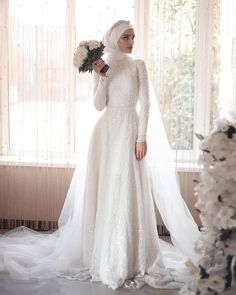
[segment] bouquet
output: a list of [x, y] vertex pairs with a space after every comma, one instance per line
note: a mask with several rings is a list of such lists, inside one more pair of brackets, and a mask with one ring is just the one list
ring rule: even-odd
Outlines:
[[[93, 65], [92, 67], [93, 62], [101, 58], [102, 55], [105, 47], [103, 43], [95, 40], [90, 40], [88, 41], [84, 41], [80, 42], [78, 47], [76, 49], [73, 60], [73, 65], [77, 68], [79, 72], [89, 72], [91, 73], [93, 69]], [[101, 69], [101, 73], [106, 73], [110, 66], [106, 65]]]

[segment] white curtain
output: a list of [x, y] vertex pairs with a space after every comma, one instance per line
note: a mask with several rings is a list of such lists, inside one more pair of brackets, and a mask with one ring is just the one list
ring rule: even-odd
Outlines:
[[[235, 8], [235, 0], [179, 1], [158, 0], [142, 1], [132, 0], [115, 2], [104, 0], [97, 1], [63, 0], [34, 0], [2, 0], [1, 5], [1, 43], [0, 47], [1, 59], [0, 71], [1, 75], [1, 156], [3, 160], [20, 163], [44, 164], [46, 165], [72, 163], [76, 163], [76, 154], [81, 149], [80, 135], [80, 120], [89, 113], [89, 105], [91, 74], [78, 74], [72, 64], [73, 53], [78, 42], [85, 39], [101, 39], [104, 32], [111, 23], [119, 18], [130, 19], [136, 26], [136, 42], [135, 55], [147, 61], [151, 78], [159, 101], [171, 145], [174, 150], [189, 151], [196, 149], [193, 132], [207, 132], [212, 126], [213, 119], [218, 116], [220, 110], [232, 109], [235, 105], [235, 19], [233, 15]], [[203, 128], [201, 122], [209, 128]]]
[[235, 16], [236, 10], [236, 1], [231, 0], [229, 1], [222, 1], [220, 7], [221, 11], [220, 26], [220, 45], [221, 49], [219, 54], [221, 63], [220, 72], [219, 97], [219, 112], [222, 116], [226, 114], [230, 109], [232, 112], [236, 112], [236, 20]]
[[[56, 197], [51, 201], [53, 194], [59, 194], [57, 189], [64, 178], [58, 209], [62, 206], [73, 170], [79, 153], [86, 149], [82, 141], [82, 132], [88, 136], [94, 122], [94, 110], [90, 100], [91, 74], [78, 74], [72, 64], [74, 50], [80, 41], [86, 39], [101, 39], [107, 27], [117, 19], [128, 19], [135, 24], [136, 32], [136, 45], [134, 55], [146, 60], [152, 82], [158, 98], [170, 143], [176, 156], [176, 164], [185, 171], [191, 171], [195, 169], [192, 163], [196, 162], [198, 154], [198, 142], [193, 132], [207, 133], [211, 127], [214, 118], [218, 116], [219, 111], [235, 108], [236, 100], [236, 43], [235, 22], [236, 0], [193, 0], [189, 1], [179, 0], [122, 0], [118, 1], [98, 0], [46, 0], [0, 0], [0, 159], [1, 163], [0, 203], [5, 206], [0, 213], [0, 217], [11, 218], [13, 209], [18, 212], [22, 210], [20, 206], [26, 207], [30, 213], [35, 199], [45, 198], [43, 202], [53, 210]], [[28, 194], [27, 177], [40, 174], [43, 168], [43, 177], [38, 177], [32, 187], [32, 191]], [[186, 173], [186, 178], [181, 180], [183, 185], [189, 185], [189, 179]], [[31, 219], [35, 214], [26, 213], [23, 218]], [[19, 204], [15, 202], [16, 196], [24, 199]], [[69, 171], [66, 178], [61, 169], [66, 168]], [[48, 190], [42, 195], [42, 187]], [[52, 216], [55, 221], [58, 212]], [[12, 184], [12, 178], [17, 180]], [[4, 214], [8, 209], [10, 214]]]
[[106, 29], [116, 20], [122, 18], [134, 21], [134, 0], [122, 0], [118, 2], [103, 0], [98, 1], [64, 0], [0, 0], [0, 7], [0, 152], [0, 227], [14, 227], [22, 224], [38, 229], [45, 229], [54, 228], [65, 198], [72, 175], [77, 162], [78, 153], [81, 153], [87, 149], [82, 140], [82, 133], [88, 136], [94, 123], [94, 109], [90, 100], [91, 80], [91, 74], [78, 74], [73, 65], [73, 54], [78, 43], [85, 39], [101, 39]]
[[2, 140], [5, 148], [1, 155], [5, 155], [8, 161], [27, 164], [65, 164], [69, 162], [76, 162], [76, 153], [80, 148], [79, 133], [81, 129], [79, 125], [79, 120], [84, 113], [88, 111], [87, 104], [90, 94], [91, 74], [79, 75], [75, 70], [72, 63], [74, 50], [79, 41], [86, 39], [100, 39], [108, 26], [115, 20], [122, 17], [133, 20], [133, 1], [120, 1], [120, 5], [109, 3], [112, 1], [83, 1], [51, 0], [47, 1], [37, 0], [33, 1], [27, 0], [0, 1], [5, 12], [2, 22], [2, 28], [7, 30], [4, 40], [1, 44], [3, 46], [6, 71], [3, 76], [7, 83], [3, 87], [5, 91], [2, 97], [4, 108], [3, 114], [6, 132]]

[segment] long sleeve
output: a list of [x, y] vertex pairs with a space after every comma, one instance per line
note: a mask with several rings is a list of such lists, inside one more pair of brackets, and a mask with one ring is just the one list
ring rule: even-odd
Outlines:
[[137, 142], [142, 142], [146, 141], [146, 137], [147, 129], [149, 114], [150, 103], [149, 94], [149, 85], [147, 71], [144, 61], [140, 60], [137, 61], [138, 74], [139, 94], [140, 111], [139, 112], [139, 121]]
[[93, 99], [94, 105], [97, 110], [102, 111], [106, 105], [107, 97], [107, 78], [105, 77], [101, 77], [97, 74], [94, 71], [93, 73]]

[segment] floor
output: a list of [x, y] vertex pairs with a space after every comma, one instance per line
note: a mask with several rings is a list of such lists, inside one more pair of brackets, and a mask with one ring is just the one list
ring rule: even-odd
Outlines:
[[[8, 275], [0, 274], [0, 295], [135, 295], [177, 295], [179, 290], [158, 290], [150, 287], [146, 285], [139, 290], [129, 290], [121, 288], [115, 291], [109, 288], [101, 283], [92, 283], [88, 281], [75, 281], [58, 278], [59, 279], [47, 280], [29, 280], [31, 281], [14, 280], [9, 278]], [[236, 295], [235, 287], [233, 290], [228, 291], [223, 294], [227, 295]], [[0, 234], [5, 232], [5, 230], [0, 230]], [[169, 241], [169, 236], [164, 239]]]
[[135, 295], [172, 295], [177, 295], [179, 291], [175, 290], [157, 290], [145, 285], [141, 290], [129, 290], [121, 288], [115, 291], [100, 283], [92, 283], [87, 281], [85, 282], [71, 281], [63, 279], [59, 279], [40, 281], [23, 281], [11, 280], [6, 278], [0, 280], [0, 294], [3, 295]]
[[[0, 295], [177, 295], [179, 290], [160, 290], [154, 289], [146, 285], [139, 290], [129, 290], [121, 288], [115, 291], [111, 289], [100, 283], [92, 283], [87, 281], [85, 282], [71, 281], [63, 279], [46, 280], [34, 281], [36, 280], [28, 281], [23, 281], [11, 280], [7, 278], [0, 278]], [[236, 288], [234, 285], [234, 288], [221, 294], [222, 295], [236, 295]]]
[[[158, 290], [150, 287], [146, 285], [139, 290], [129, 290], [121, 288], [115, 291], [100, 283], [92, 283], [88, 281], [73, 281], [64, 279], [44, 280], [39, 281], [35, 280], [28, 281], [14, 280], [10, 279], [7, 275], [0, 275], [0, 295], [135, 295], [177, 295], [179, 290]], [[0, 229], [0, 234], [4, 234], [7, 230]], [[169, 236], [164, 239], [169, 241]]]

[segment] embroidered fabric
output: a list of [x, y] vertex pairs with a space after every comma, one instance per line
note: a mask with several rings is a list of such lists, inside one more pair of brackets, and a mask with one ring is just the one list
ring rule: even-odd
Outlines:
[[[142, 142], [146, 140], [146, 136], [149, 113], [150, 102], [149, 101], [149, 86], [146, 65], [142, 60], [134, 60], [125, 58], [125, 62], [121, 62], [117, 63], [112, 62], [112, 64], [116, 69], [108, 73], [108, 77], [101, 77], [94, 73], [93, 76], [93, 87], [94, 105], [97, 110], [102, 111], [106, 105], [109, 107], [118, 107], [122, 106], [124, 108], [132, 107], [135, 108], [138, 100], [140, 104], [138, 131], [136, 142]], [[134, 87], [128, 89], [128, 94], [125, 90], [126, 85], [133, 85]], [[122, 73], [125, 72], [125, 78], [124, 76], [119, 74]], [[119, 87], [120, 84], [120, 90], [113, 89]], [[109, 101], [106, 100], [109, 95]], [[113, 93], [117, 93], [114, 97]]]

